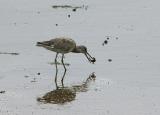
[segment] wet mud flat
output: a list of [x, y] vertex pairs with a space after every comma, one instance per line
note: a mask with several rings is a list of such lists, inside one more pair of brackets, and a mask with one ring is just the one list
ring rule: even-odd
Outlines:
[[[145, 0], [132, 2], [127, 0], [117, 1], [109, 1], [103, 0], [100, 2], [96, 0], [88, 1], [60, 1], [56, 3], [52, 1], [37, 0], [33, 1], [15, 0], [12, 4], [8, 1], [3, 1], [0, 5], [0, 12], [1, 16], [0, 27], [1, 32], [0, 37], [0, 52], [0, 115], [66, 115], [139, 115], [160, 115], [160, 92], [160, 87], [159, 83], [160, 79], [159, 66], [159, 60], [160, 56], [156, 49], [160, 49], [159, 40], [159, 28], [157, 19], [159, 18], [159, 5], [158, 7], [159, 1], [150, 2]], [[57, 88], [54, 81], [56, 72], [55, 63], [49, 64], [47, 62], [54, 62], [55, 54], [42, 49], [35, 46], [36, 42], [60, 36], [65, 36], [73, 38], [77, 43], [86, 45], [89, 51], [96, 57], [95, 64], [91, 64], [86, 61], [84, 55], [67, 54], [65, 59], [66, 61], [67, 72], [64, 81], [64, 85], [63, 87], [60, 80], [64, 71], [63, 65], [59, 65], [59, 83]], [[96, 80], [90, 80], [87, 83], [87, 79], [92, 72], [95, 72]], [[88, 6], [86, 11], [82, 4]], [[6, 51], [16, 51], [14, 53]], [[52, 4], [63, 4], [61, 5], [55, 5]], [[20, 52], [19, 56], [16, 52]]]

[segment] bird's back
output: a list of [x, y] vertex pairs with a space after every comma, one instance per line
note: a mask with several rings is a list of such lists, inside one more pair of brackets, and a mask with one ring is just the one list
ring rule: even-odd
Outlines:
[[39, 42], [40, 46], [41, 46], [49, 50], [54, 51], [60, 53], [68, 53], [72, 51], [76, 46], [76, 45], [75, 41], [69, 38], [61, 37], [62, 38], [57, 38], [49, 40], [50, 41], [38, 42], [37, 45]]

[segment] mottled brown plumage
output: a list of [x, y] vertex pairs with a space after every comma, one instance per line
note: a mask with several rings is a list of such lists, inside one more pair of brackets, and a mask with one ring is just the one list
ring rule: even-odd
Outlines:
[[62, 54], [68, 53], [72, 51], [73, 51], [74, 48], [76, 48], [76, 44], [75, 41], [69, 38], [54, 38], [56, 39], [52, 39], [48, 41], [38, 42], [37, 41], [37, 46], [41, 46], [49, 50], [59, 53], [64, 53]]

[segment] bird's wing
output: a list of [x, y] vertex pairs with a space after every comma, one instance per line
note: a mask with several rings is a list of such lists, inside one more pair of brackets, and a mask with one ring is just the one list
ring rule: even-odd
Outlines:
[[65, 38], [55, 38], [57, 39], [53, 39], [51, 40], [53, 44], [52, 44], [56, 50], [57, 49], [58, 49], [62, 51], [69, 52], [73, 50], [76, 46], [76, 42], [75, 44], [74, 40]]

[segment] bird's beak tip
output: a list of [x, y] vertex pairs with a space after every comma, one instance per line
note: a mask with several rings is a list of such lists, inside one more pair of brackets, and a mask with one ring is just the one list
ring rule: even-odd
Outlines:
[[96, 58], [92, 57], [92, 60], [91, 58], [90, 63], [94, 64], [96, 62]]
[[92, 57], [89, 53], [87, 53], [85, 54], [90, 63], [94, 63], [93, 64], [96, 62], [96, 58]]

